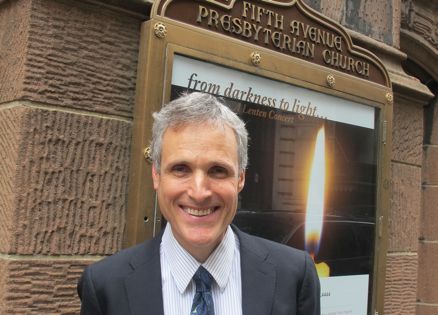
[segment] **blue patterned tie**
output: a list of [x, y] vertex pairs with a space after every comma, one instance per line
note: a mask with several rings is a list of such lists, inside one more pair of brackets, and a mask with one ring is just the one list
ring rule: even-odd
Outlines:
[[190, 315], [214, 315], [214, 307], [211, 289], [213, 278], [211, 275], [204, 267], [200, 266], [193, 277], [196, 285], [196, 291], [193, 302], [191, 311]]

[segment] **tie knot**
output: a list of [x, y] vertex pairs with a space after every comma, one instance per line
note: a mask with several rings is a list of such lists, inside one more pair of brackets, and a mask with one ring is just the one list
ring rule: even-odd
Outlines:
[[193, 278], [195, 282], [196, 286], [196, 291], [199, 292], [207, 292], [211, 291], [211, 287], [213, 279], [212, 275], [207, 271], [204, 267], [200, 266], [194, 275]]

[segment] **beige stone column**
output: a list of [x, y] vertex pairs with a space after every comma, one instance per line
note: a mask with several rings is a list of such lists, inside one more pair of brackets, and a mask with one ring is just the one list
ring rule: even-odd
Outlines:
[[434, 99], [430, 101], [424, 109], [424, 126], [422, 172], [422, 203], [419, 223], [418, 266], [417, 304], [416, 315], [427, 315], [438, 314], [438, 277], [436, 269], [438, 258], [438, 146], [438, 107], [437, 103], [438, 85], [438, 43], [437, 39], [438, 29], [438, 1], [418, 0], [403, 0], [401, 26], [401, 48], [407, 55], [410, 60], [410, 70], [425, 84], [429, 86], [434, 95]]
[[[418, 255], [422, 250], [422, 245], [417, 244], [420, 233], [420, 218], [422, 210], [423, 120], [423, 107], [427, 105], [432, 95], [428, 89], [416, 79], [406, 74], [402, 67], [402, 63], [406, 60], [407, 55], [400, 51], [400, 35], [402, 2], [395, 0], [354, 0], [350, 1], [330, 0], [319, 0], [320, 9], [325, 14], [352, 30], [351, 35], [356, 43], [372, 51], [380, 57], [389, 71], [394, 91], [393, 118], [393, 128], [392, 132], [393, 146], [391, 160], [391, 203], [388, 212], [388, 239], [385, 296], [385, 315], [409, 315], [416, 314], [417, 308], [417, 289], [419, 268], [423, 268], [424, 264]], [[430, 290], [429, 284], [425, 284], [425, 289]], [[437, 206], [432, 206], [435, 211]]]
[[76, 284], [84, 266], [120, 249], [122, 245], [125, 223], [127, 183], [140, 25], [142, 17], [95, 2], [42, 0], [0, 0], [0, 236], [0, 314], [78, 314], [79, 302], [76, 293]]
[[419, 249], [418, 297], [417, 310], [417, 315], [430, 315], [438, 313], [438, 275], [437, 271], [438, 251], [438, 101], [436, 97], [430, 109], [426, 114], [431, 115], [430, 136], [426, 141], [424, 145], [423, 172], [423, 209], [421, 217], [421, 227]]

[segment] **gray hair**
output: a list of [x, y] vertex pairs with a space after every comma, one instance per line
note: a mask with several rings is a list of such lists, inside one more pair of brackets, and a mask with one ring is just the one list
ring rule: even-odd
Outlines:
[[182, 126], [188, 124], [197, 124], [207, 122], [222, 126], [226, 125], [232, 129], [236, 135], [238, 155], [239, 171], [245, 170], [248, 162], [248, 134], [244, 122], [230, 109], [217, 98], [209, 94], [197, 92], [189, 94], [185, 93], [180, 97], [172, 101], [166, 105], [158, 112], [153, 113], [154, 121], [152, 129], [151, 154], [151, 158], [156, 169], [159, 173], [161, 164], [162, 140], [164, 134], [167, 129]]

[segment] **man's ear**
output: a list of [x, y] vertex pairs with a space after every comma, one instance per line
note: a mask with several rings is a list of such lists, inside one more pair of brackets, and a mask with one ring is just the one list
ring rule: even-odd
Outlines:
[[160, 176], [159, 172], [157, 171], [154, 162], [152, 165], [152, 176], [154, 189], [157, 190], [159, 186]]
[[238, 181], [238, 189], [239, 193], [243, 188], [245, 183], [245, 171], [241, 171], [239, 174]]

